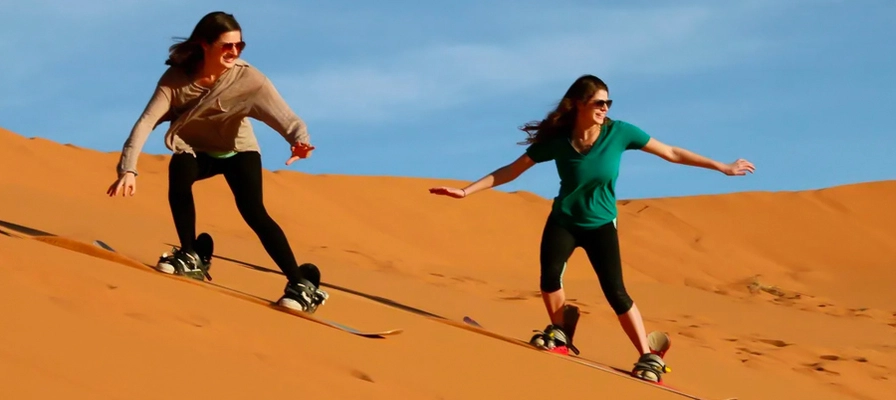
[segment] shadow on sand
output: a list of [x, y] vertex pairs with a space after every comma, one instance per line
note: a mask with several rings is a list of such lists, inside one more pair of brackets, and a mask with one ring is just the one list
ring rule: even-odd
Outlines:
[[[322, 281], [321, 286], [337, 290], [355, 295], [361, 297], [398, 309], [416, 314], [439, 319], [446, 319], [445, 317], [417, 308], [400, 303], [380, 296], [364, 293], [356, 290]], [[272, 269], [258, 265], [220, 255], [214, 255], [211, 257], [231, 262], [239, 266], [261, 272], [285, 276], [281, 271]], [[179, 246], [165, 242], [166, 245], [174, 247]]]

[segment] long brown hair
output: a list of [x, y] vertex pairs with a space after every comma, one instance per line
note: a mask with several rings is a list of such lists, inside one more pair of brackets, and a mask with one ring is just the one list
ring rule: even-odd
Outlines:
[[574, 81], [568, 89], [554, 110], [549, 113], [543, 120], [530, 122], [519, 128], [528, 134], [527, 139], [519, 144], [530, 144], [543, 141], [549, 138], [568, 133], [574, 127], [577, 111], [575, 102], [588, 102], [598, 90], [609, 91], [607, 85], [600, 79], [593, 75], [583, 75]]
[[189, 75], [194, 75], [204, 58], [202, 43], [210, 44], [216, 41], [222, 34], [232, 31], [241, 31], [241, 27], [232, 14], [216, 11], [207, 14], [198, 22], [189, 38], [174, 38], [182, 40], [169, 47], [169, 56], [164, 64], [181, 68]]

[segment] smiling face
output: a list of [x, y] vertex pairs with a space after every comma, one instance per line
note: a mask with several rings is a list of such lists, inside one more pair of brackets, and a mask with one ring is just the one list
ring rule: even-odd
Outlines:
[[607, 115], [607, 113], [612, 104], [612, 100], [609, 100], [608, 93], [605, 89], [598, 89], [588, 101], [578, 103], [578, 108], [577, 118], [580, 124], [590, 125], [593, 124], [603, 124]]
[[225, 69], [232, 67], [235, 63], [245, 46], [245, 44], [242, 40], [242, 36], [240, 31], [229, 31], [220, 35], [217, 40], [211, 43], [203, 43], [204, 57], [206, 68], [211, 67], [215, 67]]

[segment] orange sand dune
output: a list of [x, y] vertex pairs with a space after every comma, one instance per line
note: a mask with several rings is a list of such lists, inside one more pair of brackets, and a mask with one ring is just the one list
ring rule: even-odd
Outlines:
[[[563, 398], [684, 399], [675, 394], [473, 333], [370, 299], [374, 296], [456, 320], [469, 315], [498, 332], [524, 339], [547, 323], [537, 289], [537, 244], [550, 201], [528, 193], [485, 192], [462, 201], [429, 195], [427, 188], [448, 180], [312, 175], [295, 172], [265, 172], [266, 207], [285, 230], [300, 260], [319, 264], [332, 297], [317, 315], [368, 329], [404, 328], [403, 334], [383, 339], [363, 339], [209, 290], [47, 244], [0, 235], [0, 377], [0, 398], [139, 399], [210, 397], [216, 398], [513, 399]], [[644, 314], [649, 329], [667, 330], [674, 340], [666, 360], [674, 371], [665, 377], [672, 386], [712, 399], [886, 399], [896, 392], [896, 225], [896, 180], [801, 192], [758, 193], [621, 201], [619, 222], [628, 288]], [[166, 201], [167, 156], [142, 155], [136, 197], [111, 199], [105, 195], [118, 156], [0, 131], [0, 219], [89, 242], [99, 239], [141, 262], [151, 264], [176, 241]], [[272, 300], [278, 296], [285, 281], [238, 214], [223, 178], [195, 184], [199, 230], [213, 233], [218, 254], [236, 261], [216, 260], [212, 273], [216, 283]], [[584, 356], [628, 369], [636, 356], [607, 305], [583, 253], [577, 251], [564, 278], [568, 293], [584, 311], [575, 339]]]

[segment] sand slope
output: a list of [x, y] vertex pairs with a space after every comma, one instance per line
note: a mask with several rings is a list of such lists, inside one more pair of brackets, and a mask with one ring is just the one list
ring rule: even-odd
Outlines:
[[[547, 323], [537, 291], [537, 244], [550, 201], [531, 194], [489, 191], [461, 201], [432, 196], [426, 189], [449, 181], [381, 177], [317, 176], [295, 172], [265, 172], [265, 196], [268, 210], [286, 232], [299, 259], [320, 265], [332, 297], [319, 315], [370, 329], [404, 328], [404, 334], [381, 341], [359, 338], [208, 290], [38, 242], [0, 236], [0, 365], [2, 398], [43, 398], [63, 394], [72, 399], [187, 398], [205, 393], [216, 398], [271, 398], [275, 397], [453, 399], [504, 398], [598, 398], [615, 391], [614, 399], [673, 399], [682, 397], [429, 320], [422, 316], [335, 289], [333, 285], [455, 319], [470, 315], [497, 331], [524, 338]], [[647, 319], [648, 328], [669, 331], [675, 344], [666, 359], [674, 371], [666, 377], [670, 384], [709, 398], [770, 399], [885, 399], [896, 391], [896, 243], [895, 180], [800, 192], [758, 193], [621, 201], [619, 223], [628, 288]], [[121, 252], [149, 264], [176, 242], [166, 200], [167, 156], [142, 155], [136, 197], [109, 199], [104, 192], [113, 179], [117, 156], [0, 131], [0, 219], [87, 241], [102, 239]], [[220, 177], [195, 184], [199, 230], [215, 234], [218, 254], [240, 262], [216, 260], [212, 273], [216, 283], [274, 300], [285, 281], [237, 212], [225, 182]], [[576, 339], [583, 356], [628, 368], [636, 356], [603, 298], [583, 252], [576, 251], [564, 279], [569, 294], [584, 311]]]

